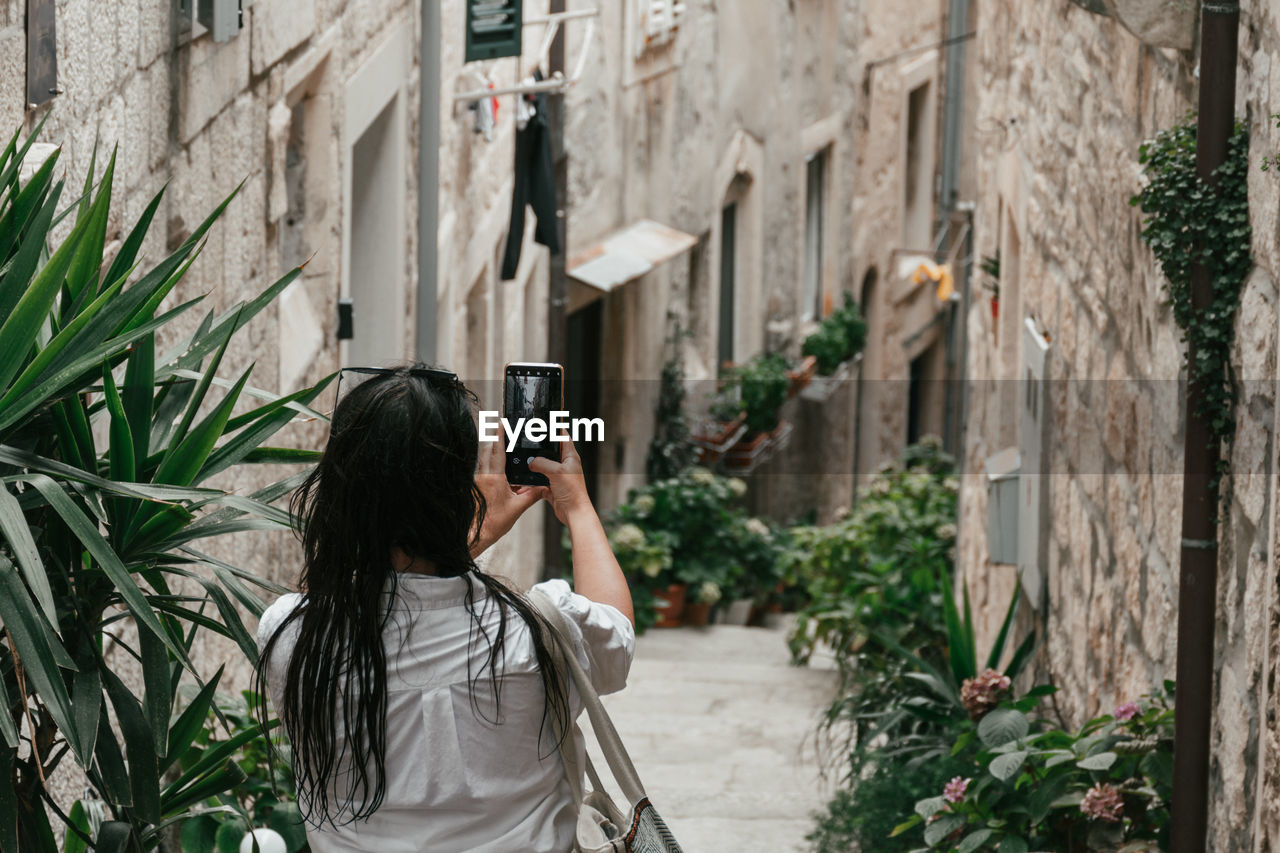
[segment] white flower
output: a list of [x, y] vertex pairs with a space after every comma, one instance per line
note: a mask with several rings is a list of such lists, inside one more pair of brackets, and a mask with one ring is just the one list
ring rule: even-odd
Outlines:
[[957, 492], [959, 488], [959, 482], [957, 478], [953, 477], [948, 477], [943, 480], [943, 487], [947, 490], [953, 492]]
[[712, 485], [715, 481], [715, 475], [708, 469], [701, 467], [693, 467], [689, 472], [688, 476], [691, 481], [699, 485]]
[[644, 546], [646, 540], [644, 531], [634, 524], [623, 524], [614, 532], [613, 541], [616, 547], [623, 550], [634, 550]]
[[740, 497], [745, 494], [747, 490], [747, 486], [746, 482], [739, 478], [730, 478], [727, 482], [728, 488], [734, 497]]
[[642, 570], [647, 577], [654, 578], [660, 574], [664, 567], [661, 558], [657, 557], [652, 557], [644, 562], [642, 566]]
[[939, 526], [936, 530], [936, 535], [942, 540], [947, 541], [955, 539], [957, 532], [956, 524], [948, 523]]
[[642, 516], [646, 515], [654, 509], [655, 501], [652, 495], [646, 494], [641, 494], [632, 503], [632, 507], [636, 512]]
[[722, 592], [719, 586], [713, 582], [708, 581], [703, 583], [698, 590], [698, 601], [709, 604], [713, 604], [722, 598]]
[[758, 518], [752, 517], [746, 521], [745, 526], [747, 530], [759, 537], [767, 537], [771, 535], [770, 527]]

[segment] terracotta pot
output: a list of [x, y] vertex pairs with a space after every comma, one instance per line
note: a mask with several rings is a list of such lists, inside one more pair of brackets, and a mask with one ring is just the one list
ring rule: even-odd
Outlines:
[[746, 415], [743, 411], [731, 422], [707, 421], [697, 425], [694, 429], [691, 438], [697, 449], [700, 464], [711, 467], [722, 458], [725, 452], [737, 442], [745, 432], [744, 426]]
[[788, 370], [787, 374], [791, 381], [787, 397], [793, 397], [809, 384], [816, 372], [817, 362], [816, 356], [805, 356], [795, 370]]
[[992, 297], [990, 301], [993, 320], [998, 319], [999, 311], [999, 301], [998, 297]]
[[682, 618], [683, 624], [688, 627], [703, 627], [708, 625], [712, 604], [705, 602], [695, 602], [689, 601], [684, 604]]
[[655, 627], [680, 627], [682, 623], [682, 615], [685, 608], [685, 598], [686, 586], [682, 584], [673, 584], [665, 588], [653, 590], [657, 615]]

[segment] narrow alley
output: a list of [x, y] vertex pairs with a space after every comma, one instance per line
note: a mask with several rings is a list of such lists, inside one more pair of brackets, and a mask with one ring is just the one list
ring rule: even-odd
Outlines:
[[[790, 666], [784, 630], [717, 625], [708, 628], [652, 629], [639, 638], [628, 688], [603, 700], [634, 761], [649, 796], [686, 851], [708, 853], [789, 853], [805, 849], [804, 836], [814, 828], [810, 814], [824, 806], [835, 788], [834, 779], [821, 777], [816, 730], [835, 687], [835, 671], [817, 660], [806, 669]], [[603, 760], [593, 738], [587, 738], [594, 762], [603, 772]]]

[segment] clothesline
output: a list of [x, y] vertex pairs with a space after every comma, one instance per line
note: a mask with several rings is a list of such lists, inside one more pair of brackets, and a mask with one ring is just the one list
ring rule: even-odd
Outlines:
[[582, 47], [572, 75], [566, 79], [560, 71], [552, 75], [550, 79], [536, 83], [525, 83], [503, 87], [478, 89], [453, 95], [455, 103], [479, 101], [484, 98], [513, 94], [517, 95], [562, 92], [580, 80], [593, 38], [599, 9], [584, 9], [526, 19], [524, 25], [545, 24], [547, 28], [538, 54], [544, 66], [546, 57], [557, 32], [565, 20], [587, 19], [588, 26], [583, 38]]

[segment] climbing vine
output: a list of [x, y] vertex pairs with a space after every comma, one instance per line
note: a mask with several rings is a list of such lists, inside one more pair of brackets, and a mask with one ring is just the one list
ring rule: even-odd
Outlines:
[[[1129, 201], [1147, 214], [1140, 237], [1151, 248], [1167, 280], [1174, 318], [1195, 361], [1187, 361], [1189, 379], [1201, 381], [1204, 392], [1197, 414], [1207, 422], [1220, 451], [1231, 442], [1234, 430], [1235, 389], [1230, 361], [1236, 311], [1243, 282], [1252, 268], [1251, 237], [1247, 191], [1249, 134], [1244, 124], [1236, 123], [1225, 160], [1215, 172], [1217, 183], [1209, 187], [1196, 174], [1196, 128], [1194, 115], [1189, 115], [1181, 124], [1165, 130], [1139, 147], [1139, 160], [1148, 181], [1143, 189]], [[1193, 309], [1191, 295], [1191, 268], [1196, 261], [1205, 265], [1212, 280], [1212, 303], [1203, 311]], [[1214, 487], [1227, 470], [1227, 454], [1220, 453]]]

